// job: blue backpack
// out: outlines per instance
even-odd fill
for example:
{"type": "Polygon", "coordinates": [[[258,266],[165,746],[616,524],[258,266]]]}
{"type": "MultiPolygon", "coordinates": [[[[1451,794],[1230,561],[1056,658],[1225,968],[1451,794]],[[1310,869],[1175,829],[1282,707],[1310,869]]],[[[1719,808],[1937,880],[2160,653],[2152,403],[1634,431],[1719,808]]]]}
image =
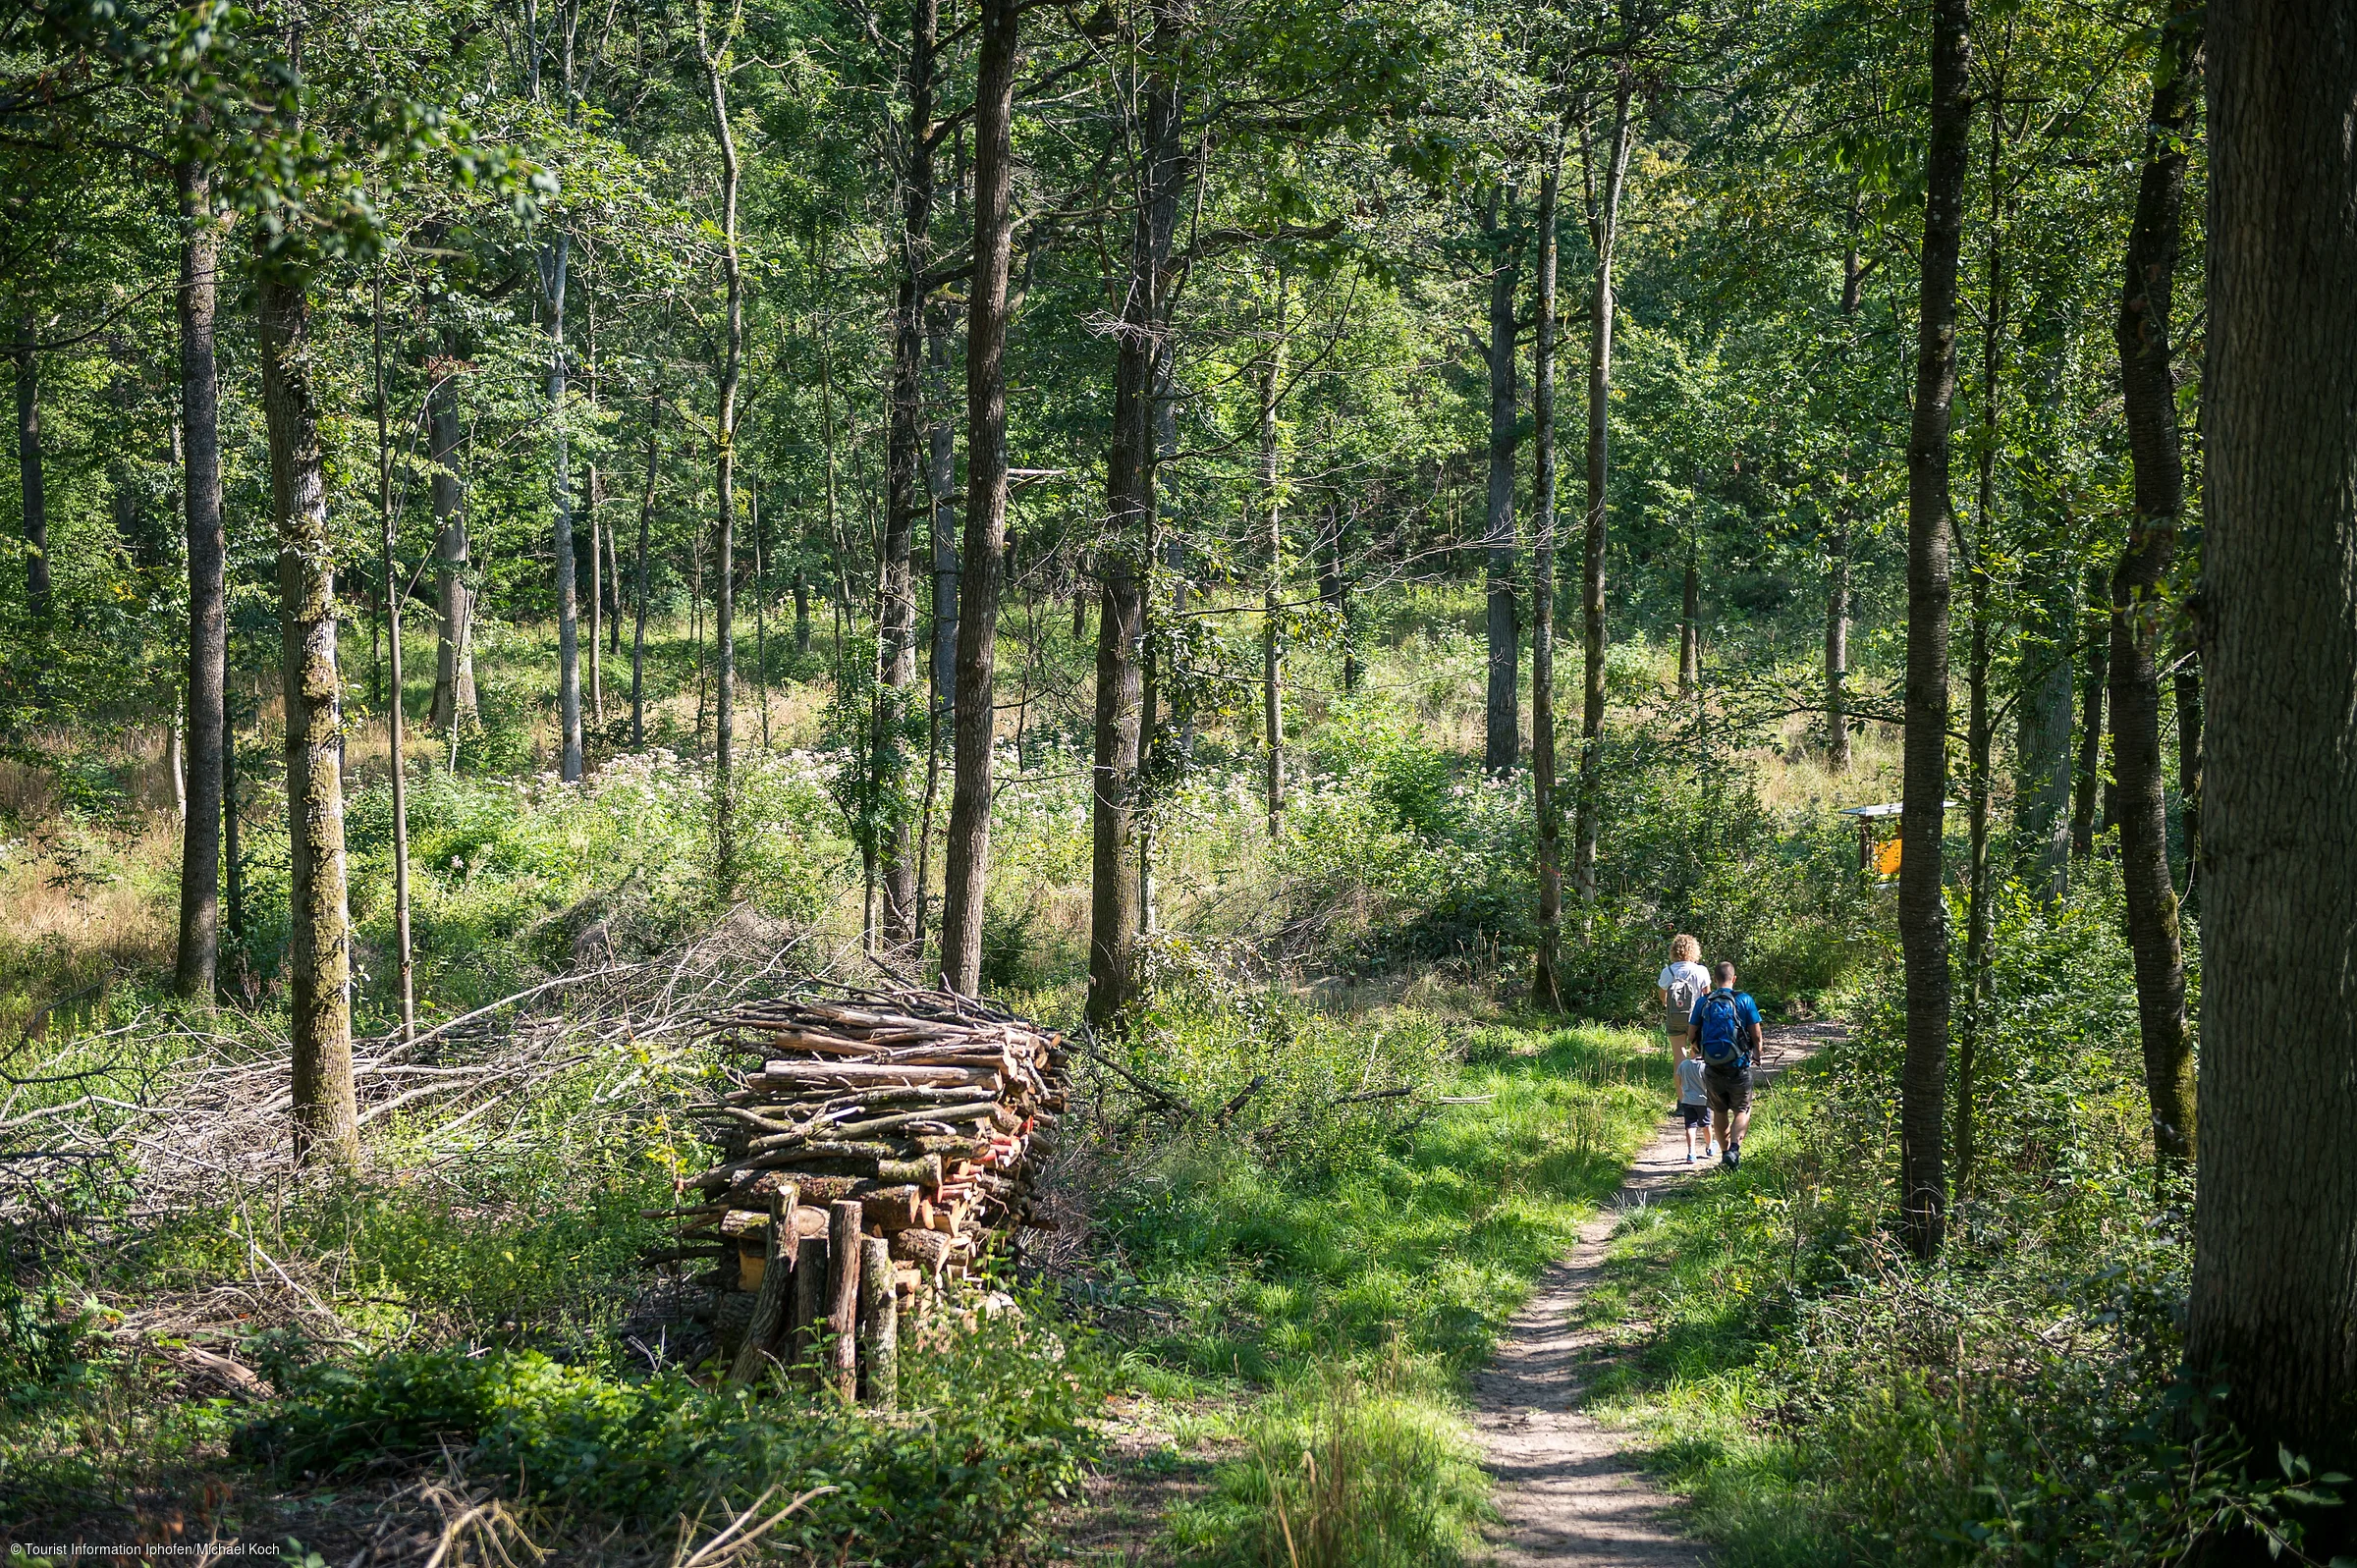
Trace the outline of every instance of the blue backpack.
{"type": "Polygon", "coordinates": [[[1702,1001],[1699,1012],[1699,1047],[1707,1066],[1732,1071],[1747,1069],[1750,1062],[1735,993],[1724,989],[1711,992],[1702,1001]]]}

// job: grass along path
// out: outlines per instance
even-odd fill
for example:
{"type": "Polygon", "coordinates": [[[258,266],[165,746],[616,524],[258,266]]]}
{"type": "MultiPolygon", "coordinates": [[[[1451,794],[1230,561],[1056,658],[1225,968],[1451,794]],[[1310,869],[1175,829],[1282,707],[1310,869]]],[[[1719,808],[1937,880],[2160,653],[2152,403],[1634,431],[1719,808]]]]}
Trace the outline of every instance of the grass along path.
{"type": "Polygon", "coordinates": [[[1093,1217],[1112,1243],[1098,1287],[1115,1299],[1105,1325],[1127,1348],[1129,1380],[1139,1397],[1122,1425],[1168,1440],[1129,1445],[1068,1537],[1081,1561],[1294,1562],[1311,1565],[1450,1565],[1479,1559],[1490,1507],[1465,1391],[1535,1284],[1596,1214],[1674,1092],[1667,1059],[1642,1032],[1588,1026],[1479,1025],[1438,1091],[1483,1102],[1441,1107],[1388,1148],[1355,1150],[1327,1169],[1264,1156],[1235,1138],[1178,1148],[1114,1187],[1093,1217]]]}
{"type": "MultiPolygon", "coordinates": [[[[1474,1385],[1487,1467],[1499,1484],[1492,1540],[1506,1568],[1544,1564],[1572,1568],[1699,1568],[1706,1558],[1675,1521],[1673,1504],[1651,1481],[1624,1434],[1599,1421],[1587,1408],[1595,1389],[1599,1348],[1609,1348],[1607,1335],[1586,1321],[1588,1299],[1603,1277],[1612,1241],[1626,1213],[1669,1198],[1691,1181],[1711,1179],[1714,1167],[1686,1162],[1683,1128],[1674,1117],[1662,1121],[1615,1193],[1610,1207],[1580,1225],[1576,1247],[1550,1271],[1474,1385]]],[[[1768,1055],[1755,1075],[1755,1100],[1781,1071],[1804,1060],[1818,1044],[1817,1029],[1772,1028],[1768,1055]]]]}

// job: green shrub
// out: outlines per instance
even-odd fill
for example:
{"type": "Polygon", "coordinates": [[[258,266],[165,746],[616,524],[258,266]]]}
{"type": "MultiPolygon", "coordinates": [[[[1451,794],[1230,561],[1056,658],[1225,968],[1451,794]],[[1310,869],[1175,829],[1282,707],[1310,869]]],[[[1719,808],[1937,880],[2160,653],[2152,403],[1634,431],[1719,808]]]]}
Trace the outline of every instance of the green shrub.
{"type": "Polygon", "coordinates": [[[2272,1525],[2311,1483],[2296,1461],[2247,1455],[2210,1414],[2212,1391],[2181,1380],[2181,1326],[2192,1250],[2178,1194],[2155,1194],[2116,868],[2098,863],[2059,903],[2009,886],[1993,891],[1996,939],[1986,1000],[1955,1026],[1976,1033],[1976,1148],[1938,1262],[1918,1265],[1888,1229],[1895,1205],[1896,1085],[1904,1044],[1904,1001],[1894,963],[1876,971],[1855,1000],[1856,1035],[1764,1101],[1742,1167],[1630,1222],[1614,1268],[1647,1341],[1619,1391],[1668,1440],[1656,1458],[1697,1500],[1697,1520],[1730,1568],[1808,1563],[2045,1564],[2120,1568],[2178,1561],[2200,1532],[2234,1517],[2272,1525]]]}
{"type": "Polygon", "coordinates": [[[291,1474],[351,1474],[379,1459],[428,1457],[447,1444],[463,1450],[470,1474],[501,1477],[523,1491],[621,1523],[652,1528],[716,1505],[740,1510],[773,1486],[779,1501],[825,1488],[770,1539],[812,1559],[954,1565],[997,1560],[1038,1529],[1045,1508],[1071,1492],[1096,1444],[1087,1421],[1094,1374],[1050,1334],[1000,1323],[951,1336],[935,1351],[904,1353],[903,1415],[885,1416],[785,1389],[708,1388],[674,1371],[641,1380],[617,1380],[526,1351],[403,1351],[355,1364],[328,1362],[282,1371],[283,1402],[240,1434],[240,1449],[291,1474]]]}

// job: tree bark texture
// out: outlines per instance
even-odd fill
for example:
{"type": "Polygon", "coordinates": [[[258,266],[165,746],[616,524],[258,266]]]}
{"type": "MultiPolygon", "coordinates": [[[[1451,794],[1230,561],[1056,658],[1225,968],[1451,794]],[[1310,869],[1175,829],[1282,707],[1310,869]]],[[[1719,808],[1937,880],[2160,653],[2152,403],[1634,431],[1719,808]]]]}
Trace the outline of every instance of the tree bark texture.
{"type": "Polygon", "coordinates": [[[1956,296],[1970,124],[1968,0],[1934,0],[1931,40],[1932,91],[1913,420],[1908,445],[1908,624],[1898,913],[1906,990],[1906,1044],[1900,1104],[1902,1230],[1917,1256],[1932,1258],[1943,1243],[1947,1199],[1944,1142],[1949,1027],[1949,946],[1943,890],[1948,691],[1949,534],[1953,519],[1949,473],[1949,439],[1956,365],[1956,296]]]}
{"type": "MultiPolygon", "coordinates": [[[[887,491],[878,603],[879,676],[885,689],[870,760],[877,779],[899,778],[905,770],[901,737],[901,716],[913,705],[917,674],[914,541],[919,508],[931,513],[923,474],[924,276],[930,262],[934,177],[931,145],[938,0],[914,0],[907,103],[903,133],[901,266],[894,310],[887,442],[887,491]]],[[[883,823],[878,849],[885,946],[895,952],[906,950],[916,939],[916,871],[905,813],[895,807],[883,823]]]]}
{"type": "Polygon", "coordinates": [[[1534,424],[1532,635],[1532,777],[1537,853],[1538,930],[1531,996],[1534,1006],[1561,1011],[1562,1000],[1559,972],[1562,893],[1560,816],[1556,802],[1556,745],[1554,693],[1554,608],[1556,522],[1555,359],[1559,243],[1556,233],[1563,133],[1558,126],[1538,195],[1533,401],[1534,424]]]}
{"type": "Polygon", "coordinates": [[[1136,938],[1144,923],[1144,869],[1136,838],[1146,720],[1139,656],[1157,507],[1158,409],[1169,319],[1171,265],[1179,196],[1187,173],[1177,55],[1189,15],[1187,0],[1157,0],[1149,7],[1153,29],[1143,51],[1150,62],[1140,95],[1135,203],[1114,375],[1112,436],[1108,457],[1108,540],[1096,553],[1101,584],[1097,634],[1091,816],[1092,830],[1090,955],[1086,1018],[1098,1030],[1119,1026],[1134,999],[1137,985],[1136,938]]]}
{"type": "Polygon", "coordinates": [[[341,750],[340,679],[337,664],[335,582],[319,406],[313,385],[311,311],[304,280],[266,263],[257,288],[263,401],[271,461],[273,508],[277,533],[286,732],[285,757],[291,838],[288,956],[293,1112],[299,1162],[356,1165],[359,1158],[351,1037],[351,963],[341,750]]]}
{"type": "Polygon", "coordinates": [[[1591,351],[1588,365],[1585,504],[1582,587],[1583,666],[1582,750],[1575,804],[1574,884],[1583,902],[1594,900],[1598,888],[1596,861],[1601,821],[1602,733],[1606,715],[1606,667],[1607,637],[1605,580],[1608,528],[1610,406],[1615,299],[1613,277],[1618,228],[1618,211],[1631,148],[1633,85],[1624,78],[1616,97],[1613,132],[1600,193],[1591,192],[1590,231],[1595,263],[1591,308],[1591,351]]]}
{"type": "Polygon", "coordinates": [[[1485,768],[1493,777],[1509,773],[1519,758],[1519,628],[1516,599],[1515,459],[1517,444],[1516,351],[1518,337],[1515,309],[1520,256],[1518,238],[1512,234],[1514,188],[1506,184],[1492,190],[1485,227],[1494,250],[1488,308],[1489,421],[1488,477],[1484,537],[1487,558],[1485,768]]]}
{"type": "Polygon", "coordinates": [[[979,988],[980,943],[986,891],[995,711],[995,633],[1007,513],[1006,394],[1003,368],[1011,253],[1012,127],[1019,10],[1017,0],[982,0],[979,16],[973,185],[973,263],[967,305],[967,500],[956,669],[955,778],[946,850],[945,902],[940,953],[946,988],[972,996],[979,988]]]}
{"type": "MultiPolygon", "coordinates": [[[[2357,1178],[2346,1159],[2288,1157],[2287,1152],[2342,1149],[2357,1108],[2357,756],[2348,739],[2357,683],[2357,150],[2348,130],[2357,105],[2357,35],[2342,0],[2219,0],[2209,8],[2209,298],[2203,660],[2213,759],[2206,770],[2204,811],[2205,944],[2195,1254],[2187,1343],[2188,1367],[2228,1385],[2223,1411],[2268,1469],[2278,1442],[2324,1471],[2357,1472],[2357,1178]]],[[[2357,1523],[2346,1506],[2313,1512],[2303,1551],[2318,1562],[2357,1547],[2357,1523]]],[[[2218,1561],[2257,1565],[2271,1560],[2263,1542],[2245,1536],[2225,1543],[2218,1561]]]]}
{"type": "Polygon", "coordinates": [[[2184,478],[2171,367],[2171,316],[2187,164],[2185,135],[2191,124],[2202,55],[2198,6],[2168,31],[2156,66],[2146,148],[2115,330],[2135,486],[2129,535],[2110,583],[2110,704],[2122,879],[2156,1162],[2165,1175],[2192,1160],[2195,1133],[2195,1064],[2185,998],[2184,954],[2177,900],[2168,863],[2158,662],[2166,587],[2183,508],[2184,478]]]}
{"type": "Polygon", "coordinates": [[[192,160],[176,169],[182,223],[178,302],[183,438],[183,499],[190,586],[186,737],[187,793],[184,816],[175,993],[185,1000],[209,1003],[217,985],[227,635],[225,551],[218,415],[218,378],[214,347],[219,233],[213,222],[209,173],[192,160]]]}

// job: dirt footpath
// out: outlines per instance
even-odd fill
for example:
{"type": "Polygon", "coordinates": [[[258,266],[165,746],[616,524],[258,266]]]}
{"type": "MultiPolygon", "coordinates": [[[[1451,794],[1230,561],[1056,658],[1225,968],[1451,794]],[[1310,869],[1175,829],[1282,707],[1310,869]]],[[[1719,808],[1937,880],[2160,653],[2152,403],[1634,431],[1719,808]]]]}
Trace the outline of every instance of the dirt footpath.
{"type": "MultiPolygon", "coordinates": [[[[1474,1405],[1501,1517],[1490,1533],[1497,1561],[1507,1568],[1703,1568],[1708,1555],[1677,1531],[1673,1501],[1657,1488],[1623,1448],[1629,1434],[1604,1427],[1584,1412],[1592,1352],[1603,1336],[1570,1326],[1579,1305],[1601,1273],[1609,1240],[1624,1209],[1672,1197],[1684,1181],[1708,1178],[1701,1162],[1686,1164],[1682,1127],[1674,1115],[1664,1120],[1607,1208],[1581,1227],[1576,1249],[1542,1277],[1531,1300],[1515,1318],[1491,1364],[1474,1379],[1474,1405]]],[[[1755,1101],[1781,1071],[1803,1060],[1826,1040],[1843,1033],[1836,1023],[1767,1029],[1766,1058],[1755,1071],[1755,1101]]]]}

